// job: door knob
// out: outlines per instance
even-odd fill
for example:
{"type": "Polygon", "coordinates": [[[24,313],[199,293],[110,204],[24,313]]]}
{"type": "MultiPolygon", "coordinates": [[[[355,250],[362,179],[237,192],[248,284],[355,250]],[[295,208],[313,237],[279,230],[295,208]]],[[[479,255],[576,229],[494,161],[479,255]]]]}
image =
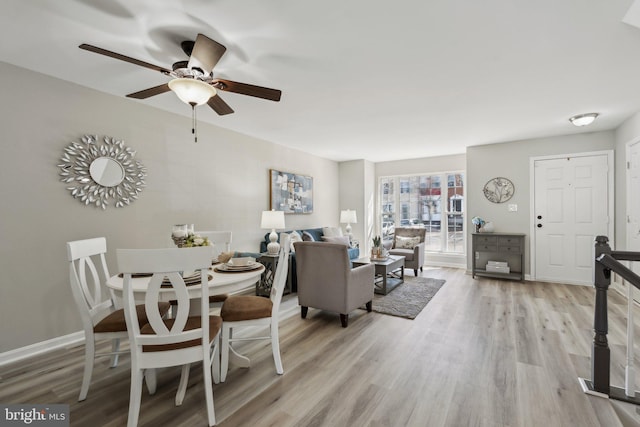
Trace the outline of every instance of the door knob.
{"type": "Polygon", "coordinates": [[[538,220],[542,219],[542,217],[543,216],[539,215],[537,217],[538,220]]]}
{"type": "Polygon", "coordinates": [[[539,228],[542,228],[542,224],[537,224],[538,229],[539,228]]]}

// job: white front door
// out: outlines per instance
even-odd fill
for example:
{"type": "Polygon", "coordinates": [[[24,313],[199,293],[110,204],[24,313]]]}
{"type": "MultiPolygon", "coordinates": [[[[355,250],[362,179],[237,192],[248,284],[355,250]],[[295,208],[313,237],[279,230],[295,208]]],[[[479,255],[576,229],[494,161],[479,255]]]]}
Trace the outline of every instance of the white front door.
{"type": "Polygon", "coordinates": [[[533,166],[534,179],[533,228],[534,263],[532,265],[532,275],[536,280],[578,284],[593,284],[593,249],[596,235],[608,235],[612,240],[612,229],[609,220],[612,215],[612,200],[609,194],[612,176],[609,169],[613,157],[608,153],[595,153],[591,154],[565,156],[561,158],[534,159],[533,166]]]}

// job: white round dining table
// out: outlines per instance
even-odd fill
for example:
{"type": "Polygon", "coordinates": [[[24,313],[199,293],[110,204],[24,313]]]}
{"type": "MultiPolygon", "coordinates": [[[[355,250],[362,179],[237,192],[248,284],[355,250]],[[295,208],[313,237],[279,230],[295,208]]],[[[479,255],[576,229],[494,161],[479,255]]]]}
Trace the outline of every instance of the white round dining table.
{"type": "MultiPolygon", "coordinates": [[[[215,266],[207,272],[210,276],[209,285],[209,295],[222,294],[226,293],[231,294],[239,293],[255,284],[259,279],[264,270],[264,266],[260,265],[257,269],[245,272],[222,272],[216,271],[215,266]]],[[[150,277],[132,277],[132,285],[136,301],[144,302],[144,296],[147,289],[150,277]]],[[[123,292],[123,285],[124,279],[119,275],[114,275],[107,280],[106,285],[113,293],[113,296],[122,302],[123,292]]],[[[171,286],[165,289],[161,288],[159,299],[162,301],[169,301],[176,298],[171,286]]],[[[190,298],[195,299],[201,297],[201,287],[193,285],[187,287],[190,298]]]]}

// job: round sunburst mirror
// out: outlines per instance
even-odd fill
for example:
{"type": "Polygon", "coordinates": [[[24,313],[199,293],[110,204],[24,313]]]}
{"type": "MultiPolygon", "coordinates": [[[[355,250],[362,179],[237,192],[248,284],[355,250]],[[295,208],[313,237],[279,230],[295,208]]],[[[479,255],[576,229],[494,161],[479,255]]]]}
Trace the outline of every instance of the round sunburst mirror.
{"type": "Polygon", "coordinates": [[[85,135],[78,141],[71,142],[65,149],[59,165],[61,181],[70,184],[67,188],[73,197],[86,205],[92,205],[105,209],[113,199],[114,207],[123,207],[135,201],[145,185],[146,169],[135,157],[136,152],[129,147],[125,146],[122,140],[106,136],[100,141],[96,135],[85,135]]]}

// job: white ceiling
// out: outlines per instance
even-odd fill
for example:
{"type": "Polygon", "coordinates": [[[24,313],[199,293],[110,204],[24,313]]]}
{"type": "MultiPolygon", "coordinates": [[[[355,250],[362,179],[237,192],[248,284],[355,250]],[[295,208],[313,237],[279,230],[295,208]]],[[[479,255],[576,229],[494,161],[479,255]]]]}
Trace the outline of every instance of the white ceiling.
{"type": "MultiPolygon", "coordinates": [[[[186,59],[178,43],[202,33],[226,46],[228,50],[213,71],[217,77],[279,89],[284,93],[279,103],[222,91],[221,96],[236,112],[220,117],[207,107],[199,107],[198,120],[338,161],[356,159],[379,161],[463,153],[467,146],[530,138],[613,129],[640,108],[640,29],[621,22],[633,0],[398,0],[392,3],[378,0],[184,0],[180,1],[132,0],[2,0],[0,18],[0,60],[119,96],[168,82],[168,78],[157,72],[79,49],[78,44],[87,43],[168,68],[176,61],[186,59]],[[590,127],[576,128],[568,122],[570,115],[597,111],[602,115],[590,127]]],[[[190,117],[190,109],[171,92],[138,102],[190,117]]],[[[185,120],[186,141],[190,132],[190,120],[185,120]]]]}

